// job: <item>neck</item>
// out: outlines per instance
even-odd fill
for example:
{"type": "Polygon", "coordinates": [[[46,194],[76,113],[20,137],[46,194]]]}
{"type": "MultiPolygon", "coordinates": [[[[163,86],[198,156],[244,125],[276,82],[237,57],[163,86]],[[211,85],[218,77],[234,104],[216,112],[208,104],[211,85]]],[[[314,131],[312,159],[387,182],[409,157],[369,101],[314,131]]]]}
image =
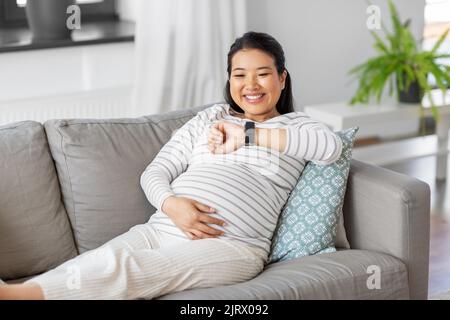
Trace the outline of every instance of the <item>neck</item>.
{"type": "Polygon", "coordinates": [[[275,109],[270,112],[265,114],[259,114],[257,115],[246,113],[244,115],[245,118],[252,120],[256,122],[262,122],[272,118],[280,115],[276,109],[275,109]]]}
{"type": "Polygon", "coordinates": [[[277,113],[279,112],[275,110],[274,112],[263,114],[253,114],[245,113],[244,116],[247,119],[252,120],[256,122],[262,122],[278,116],[281,114],[277,113]]]}

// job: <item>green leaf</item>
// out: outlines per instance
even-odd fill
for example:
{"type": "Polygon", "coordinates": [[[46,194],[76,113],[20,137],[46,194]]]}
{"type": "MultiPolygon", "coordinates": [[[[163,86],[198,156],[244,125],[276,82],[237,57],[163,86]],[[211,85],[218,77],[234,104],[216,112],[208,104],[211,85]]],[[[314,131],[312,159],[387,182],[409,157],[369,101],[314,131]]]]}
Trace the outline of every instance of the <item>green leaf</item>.
{"type": "Polygon", "coordinates": [[[389,1],[390,18],[392,22],[392,32],[388,30],[382,20],[381,24],[385,38],[380,37],[376,32],[371,32],[374,42],[373,46],[377,55],[352,68],[348,73],[352,78],[358,82],[358,88],[350,100],[351,104],[368,102],[374,97],[379,102],[387,83],[389,83],[389,95],[396,94],[398,99],[399,91],[409,87],[416,80],[425,96],[430,97],[431,111],[435,119],[439,118],[438,110],[435,106],[431,94],[432,87],[428,82],[429,75],[433,75],[439,88],[443,91],[450,87],[450,67],[439,61],[450,58],[450,53],[436,53],[449,33],[449,29],[442,35],[430,51],[422,51],[410,29],[411,22],[408,18],[403,24],[392,0],[389,1]]]}
{"type": "Polygon", "coordinates": [[[435,54],[437,50],[438,50],[442,43],[445,39],[446,38],[448,33],[449,33],[450,29],[448,29],[439,37],[438,41],[435,44],[431,50],[431,53],[434,54],[435,54]]]}
{"type": "Polygon", "coordinates": [[[450,58],[450,54],[439,54],[437,55],[434,56],[435,59],[450,58]]]}
{"type": "Polygon", "coordinates": [[[435,64],[431,64],[430,67],[430,72],[434,77],[438,86],[442,91],[446,91],[448,84],[450,84],[446,79],[445,74],[443,74],[442,70],[435,64]]]}
{"type": "Polygon", "coordinates": [[[375,38],[375,43],[374,47],[379,51],[382,53],[389,54],[390,54],[390,52],[387,46],[381,38],[373,31],[371,31],[372,36],[375,38]]]}

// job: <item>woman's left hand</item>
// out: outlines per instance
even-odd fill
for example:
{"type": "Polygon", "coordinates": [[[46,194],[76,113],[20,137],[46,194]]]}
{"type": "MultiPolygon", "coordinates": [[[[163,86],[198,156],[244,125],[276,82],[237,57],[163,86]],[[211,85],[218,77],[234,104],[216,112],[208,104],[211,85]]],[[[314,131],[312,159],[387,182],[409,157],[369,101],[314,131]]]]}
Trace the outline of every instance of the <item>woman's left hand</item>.
{"type": "Polygon", "coordinates": [[[229,153],[234,151],[238,149],[245,144],[245,137],[244,126],[224,121],[221,122],[215,123],[211,126],[210,131],[208,137],[208,142],[209,150],[213,153],[220,154],[229,153]]]}

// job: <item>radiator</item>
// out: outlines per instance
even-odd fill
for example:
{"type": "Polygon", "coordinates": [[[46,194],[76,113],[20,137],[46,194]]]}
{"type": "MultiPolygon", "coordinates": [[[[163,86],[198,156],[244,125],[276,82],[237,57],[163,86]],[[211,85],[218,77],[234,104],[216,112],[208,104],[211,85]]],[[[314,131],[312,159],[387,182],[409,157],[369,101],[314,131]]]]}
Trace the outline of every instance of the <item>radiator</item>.
{"type": "Polygon", "coordinates": [[[42,123],[50,119],[89,118],[119,118],[132,116],[131,87],[122,87],[112,89],[98,90],[73,94],[68,94],[43,97],[29,98],[21,100],[5,101],[0,101],[0,125],[25,120],[34,120],[42,123]]]}

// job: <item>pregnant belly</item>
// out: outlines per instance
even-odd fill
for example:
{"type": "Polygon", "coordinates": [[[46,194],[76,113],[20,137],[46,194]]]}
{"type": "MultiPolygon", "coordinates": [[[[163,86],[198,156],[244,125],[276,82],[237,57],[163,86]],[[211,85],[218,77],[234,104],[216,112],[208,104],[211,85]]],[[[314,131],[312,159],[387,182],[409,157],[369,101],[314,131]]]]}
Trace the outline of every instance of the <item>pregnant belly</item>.
{"type": "Polygon", "coordinates": [[[210,164],[197,168],[190,168],[172,182],[171,186],[175,195],[189,198],[214,208],[217,212],[210,215],[224,220],[227,224],[224,229],[228,236],[265,239],[270,239],[275,228],[280,210],[283,203],[278,202],[276,195],[270,192],[265,181],[261,181],[256,177],[249,177],[243,170],[239,170],[234,166],[227,167],[222,164],[217,166],[210,164]]]}

